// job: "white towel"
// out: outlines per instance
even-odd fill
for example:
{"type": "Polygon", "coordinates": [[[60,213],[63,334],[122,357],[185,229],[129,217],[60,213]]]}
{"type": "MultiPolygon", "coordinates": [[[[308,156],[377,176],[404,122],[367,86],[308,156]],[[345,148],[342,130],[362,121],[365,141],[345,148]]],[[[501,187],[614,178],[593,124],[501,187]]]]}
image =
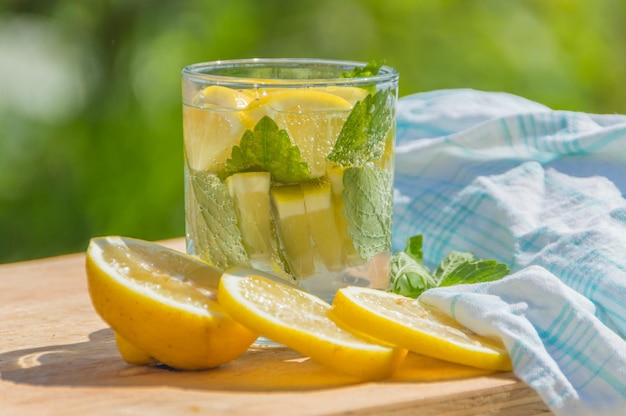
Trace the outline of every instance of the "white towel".
{"type": "Polygon", "coordinates": [[[509,94],[447,89],[400,98],[398,110],[393,248],[401,251],[408,236],[423,234],[424,262],[432,268],[451,250],[473,252],[477,257],[501,260],[511,266],[512,275],[498,282],[435,289],[425,292],[420,300],[436,306],[478,333],[501,338],[511,353],[515,374],[533,388],[556,415],[626,415],[626,211],[626,116],[554,111],[542,105],[509,94]]]}

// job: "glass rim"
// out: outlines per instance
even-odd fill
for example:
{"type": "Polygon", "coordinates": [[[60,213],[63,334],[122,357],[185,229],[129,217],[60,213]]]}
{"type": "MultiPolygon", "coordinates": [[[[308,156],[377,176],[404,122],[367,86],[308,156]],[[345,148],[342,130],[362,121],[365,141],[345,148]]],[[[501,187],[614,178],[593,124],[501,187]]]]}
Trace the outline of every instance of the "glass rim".
{"type": "Polygon", "coordinates": [[[361,61],[306,58],[249,58],[245,59],[235,59],[211,61],[192,64],[183,67],[181,72],[183,79],[201,83],[216,83],[224,85],[255,86],[271,85],[275,87],[288,86],[316,86],[345,85],[356,86],[386,83],[397,81],[399,74],[395,68],[384,64],[377,75],[352,78],[333,77],[293,78],[271,77],[251,77],[227,75],[222,75],[218,73],[212,73],[211,70],[219,71],[220,69],[237,68],[262,68],[270,66],[286,69],[294,69],[312,67],[337,69],[339,73],[348,72],[356,67],[362,67],[368,64],[361,61]]]}

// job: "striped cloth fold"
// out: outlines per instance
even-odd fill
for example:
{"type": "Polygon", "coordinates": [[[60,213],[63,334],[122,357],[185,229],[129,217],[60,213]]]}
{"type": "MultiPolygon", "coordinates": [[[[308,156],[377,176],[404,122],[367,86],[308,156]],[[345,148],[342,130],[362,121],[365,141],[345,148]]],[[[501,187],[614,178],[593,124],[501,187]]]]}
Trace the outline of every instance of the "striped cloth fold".
{"type": "Polygon", "coordinates": [[[452,250],[473,252],[477,257],[495,259],[511,265],[512,275],[498,282],[433,289],[422,294],[421,300],[438,307],[478,333],[503,339],[511,355],[516,375],[534,389],[556,415],[607,415],[626,414],[626,192],[626,116],[557,111],[514,95],[466,90],[443,90],[402,97],[398,103],[393,244],[395,250],[402,250],[409,235],[423,234],[425,263],[432,268],[452,250]]]}

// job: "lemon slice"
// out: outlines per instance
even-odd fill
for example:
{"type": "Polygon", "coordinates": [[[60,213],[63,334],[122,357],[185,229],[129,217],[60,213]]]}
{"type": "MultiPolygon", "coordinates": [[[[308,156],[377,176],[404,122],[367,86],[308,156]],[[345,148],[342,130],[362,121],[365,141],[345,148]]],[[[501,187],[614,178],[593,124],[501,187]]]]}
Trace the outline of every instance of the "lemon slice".
{"type": "Polygon", "coordinates": [[[247,92],[220,86],[209,86],[198,93],[194,99],[193,106],[183,106],[183,125],[185,149],[185,156],[189,167],[195,170],[208,170],[215,172],[221,169],[230,155],[232,146],[238,143],[246,129],[251,128],[251,122],[245,110],[253,98],[247,92]]]}
{"type": "Polygon", "coordinates": [[[343,98],[338,95],[317,89],[303,88],[297,88],[293,89],[275,89],[267,92],[265,103],[274,109],[281,112],[301,113],[306,112],[321,112],[323,113],[335,111],[351,110],[351,104],[343,98]]]}
{"type": "Polygon", "coordinates": [[[267,172],[248,172],[233,174],[225,180],[230,194],[233,198],[238,219],[238,224],[246,250],[253,261],[269,264],[272,252],[272,237],[269,193],[271,181],[271,175],[267,172]]]}
{"type": "Polygon", "coordinates": [[[190,256],[146,241],[120,237],[102,237],[92,239],[86,252],[86,270],[90,297],[95,310],[114,331],[122,357],[131,363],[146,364],[156,361],[174,368],[190,370],[212,368],[232,360],[245,352],[258,336],[229,317],[216,300],[217,287],[221,272],[190,256]]]}
{"type": "Polygon", "coordinates": [[[381,379],[390,376],[401,363],[406,353],[404,349],[374,343],[342,328],[332,321],[327,315],[330,309],[330,305],[313,295],[266,278],[252,274],[243,277],[226,272],[223,276],[219,284],[218,296],[223,307],[236,319],[253,330],[275,341],[285,345],[322,364],[344,373],[364,379],[381,379]]]}
{"type": "Polygon", "coordinates": [[[362,101],[368,95],[368,91],[366,89],[358,87],[340,86],[329,86],[320,88],[321,91],[333,94],[346,100],[352,105],[356,104],[357,101],[362,101]]]}
{"type": "Polygon", "coordinates": [[[239,90],[217,85],[213,85],[205,88],[197,93],[193,99],[193,105],[202,108],[217,108],[225,110],[241,110],[246,108],[252,100],[253,98],[249,92],[245,90],[239,90]]]}
{"type": "Polygon", "coordinates": [[[349,266],[355,266],[364,263],[364,261],[355,249],[353,242],[348,230],[348,222],[345,215],[345,205],[342,194],[344,189],[343,180],[343,167],[335,166],[328,170],[327,174],[331,190],[335,216],[335,220],[341,244],[342,261],[349,266]]]}
{"type": "Polygon", "coordinates": [[[395,294],[369,288],[355,287],[339,289],[333,301],[332,316],[346,325],[390,343],[404,347],[414,352],[444,360],[490,370],[498,370],[507,371],[511,370],[511,361],[502,343],[478,335],[469,330],[450,317],[427,307],[417,300],[395,294]]]}
{"type": "Polygon", "coordinates": [[[342,256],[342,242],[336,225],[334,207],[332,201],[331,186],[326,182],[318,183],[302,183],[301,187],[304,197],[306,213],[316,252],[318,253],[328,270],[335,271],[343,269],[342,256]]]}
{"type": "Polygon", "coordinates": [[[275,89],[267,91],[266,95],[259,100],[259,104],[255,113],[254,119],[260,119],[263,115],[267,115],[273,119],[281,129],[285,129],[294,143],[299,148],[302,159],[307,163],[312,177],[320,177],[324,175],[326,170],[326,158],[332,149],[352,107],[351,103],[340,96],[316,89],[299,88],[295,89],[275,89]]]}
{"type": "Polygon", "coordinates": [[[276,219],[277,229],[283,252],[292,274],[301,279],[313,274],[315,269],[314,256],[311,233],[306,213],[306,209],[303,194],[299,185],[286,185],[272,188],[270,192],[276,219]]]}

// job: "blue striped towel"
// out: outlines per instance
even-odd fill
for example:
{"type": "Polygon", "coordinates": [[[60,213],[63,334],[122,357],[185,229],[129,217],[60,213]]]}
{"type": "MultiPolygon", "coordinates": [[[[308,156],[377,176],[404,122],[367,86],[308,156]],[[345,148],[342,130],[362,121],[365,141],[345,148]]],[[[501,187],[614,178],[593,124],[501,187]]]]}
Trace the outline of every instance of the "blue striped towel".
{"type": "Polygon", "coordinates": [[[497,282],[432,289],[424,293],[420,299],[443,310],[477,333],[502,339],[511,355],[515,374],[535,390],[556,415],[626,415],[626,163],[626,116],[557,111],[514,95],[466,90],[442,90],[408,96],[399,99],[398,113],[393,246],[395,251],[403,250],[407,236],[423,234],[424,262],[432,268],[452,250],[473,252],[477,257],[501,260],[510,266],[513,274],[497,282]]]}

